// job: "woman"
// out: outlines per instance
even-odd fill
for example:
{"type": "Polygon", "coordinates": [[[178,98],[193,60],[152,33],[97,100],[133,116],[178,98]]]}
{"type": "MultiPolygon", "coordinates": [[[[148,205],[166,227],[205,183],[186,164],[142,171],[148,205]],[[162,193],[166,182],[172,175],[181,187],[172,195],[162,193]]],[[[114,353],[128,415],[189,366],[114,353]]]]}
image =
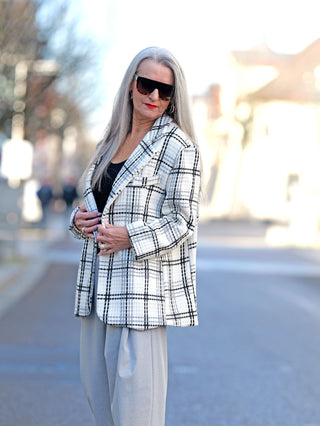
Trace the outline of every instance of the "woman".
{"type": "Polygon", "coordinates": [[[84,204],[73,211],[70,228],[75,236],[85,241],[79,268],[76,295],[75,314],[82,317],[81,330],[81,378],[97,425],[151,426],[164,425],[167,382],[166,326],[193,326],[198,324],[196,301],[195,275],[196,237],[200,183],[200,161],[190,114],[184,76],[179,64],[170,52],[159,48],[147,48],[138,54],[129,65],[116,98],[110,124],[85,173],[84,204]]]}

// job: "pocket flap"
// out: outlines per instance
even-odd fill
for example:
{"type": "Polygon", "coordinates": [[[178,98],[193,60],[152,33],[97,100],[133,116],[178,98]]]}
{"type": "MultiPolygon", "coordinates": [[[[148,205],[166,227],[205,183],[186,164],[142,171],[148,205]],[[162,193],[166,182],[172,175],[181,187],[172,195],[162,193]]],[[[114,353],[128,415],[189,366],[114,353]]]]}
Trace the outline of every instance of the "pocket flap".
{"type": "Polygon", "coordinates": [[[131,185],[134,186],[147,186],[156,185],[160,183],[160,176],[156,175],[152,176],[140,176],[135,178],[131,181],[131,185]]]}

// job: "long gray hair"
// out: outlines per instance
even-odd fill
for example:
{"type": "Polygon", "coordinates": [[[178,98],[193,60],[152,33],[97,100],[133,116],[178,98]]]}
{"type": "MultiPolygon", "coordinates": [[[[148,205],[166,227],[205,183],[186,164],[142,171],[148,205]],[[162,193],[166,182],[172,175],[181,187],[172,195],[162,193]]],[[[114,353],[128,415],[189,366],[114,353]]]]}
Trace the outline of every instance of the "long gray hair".
{"type": "Polygon", "coordinates": [[[188,94],[184,74],[176,58],[166,49],[155,47],[150,47],[141,51],[134,57],[127,70],[123,78],[121,85],[115,98],[111,118],[104,135],[88,165],[84,173],[84,177],[89,169],[97,160],[101,160],[96,168],[92,181],[92,187],[100,186],[102,177],[112,159],[131,130],[133,109],[133,104],[130,98],[130,91],[134,76],[138,69],[141,62],[147,59],[151,59],[158,63],[160,63],[171,69],[174,75],[175,89],[174,95],[167,109],[166,113],[172,117],[175,122],[194,143],[196,143],[196,139],[192,120],[188,94]]]}

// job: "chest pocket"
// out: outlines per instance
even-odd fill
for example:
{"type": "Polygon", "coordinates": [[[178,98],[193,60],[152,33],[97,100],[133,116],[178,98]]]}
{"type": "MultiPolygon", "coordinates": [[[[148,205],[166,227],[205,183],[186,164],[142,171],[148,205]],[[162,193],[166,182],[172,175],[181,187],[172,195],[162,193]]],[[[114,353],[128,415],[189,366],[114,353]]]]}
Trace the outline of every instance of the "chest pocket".
{"type": "Polygon", "coordinates": [[[151,186],[156,185],[160,183],[160,176],[156,175],[152,176],[139,176],[132,180],[128,186],[148,187],[151,186]]]}

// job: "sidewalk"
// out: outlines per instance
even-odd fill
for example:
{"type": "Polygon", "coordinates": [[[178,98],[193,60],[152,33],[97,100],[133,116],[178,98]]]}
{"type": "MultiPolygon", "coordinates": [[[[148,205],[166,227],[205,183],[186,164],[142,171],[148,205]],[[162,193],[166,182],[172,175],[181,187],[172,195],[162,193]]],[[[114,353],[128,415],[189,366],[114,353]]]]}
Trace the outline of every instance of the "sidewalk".
{"type": "Polygon", "coordinates": [[[266,239],[266,234],[270,224],[262,221],[238,220],[216,219],[212,220],[200,221],[198,235],[198,239],[199,245],[222,246],[267,248],[266,239]]]}
{"type": "Polygon", "coordinates": [[[64,239],[66,234],[63,215],[53,215],[50,219],[51,226],[45,229],[35,228],[23,228],[19,230],[15,237],[12,255],[0,260],[0,319],[39,282],[40,278],[46,273],[49,263],[44,254],[56,241],[60,241],[64,239]]]}

